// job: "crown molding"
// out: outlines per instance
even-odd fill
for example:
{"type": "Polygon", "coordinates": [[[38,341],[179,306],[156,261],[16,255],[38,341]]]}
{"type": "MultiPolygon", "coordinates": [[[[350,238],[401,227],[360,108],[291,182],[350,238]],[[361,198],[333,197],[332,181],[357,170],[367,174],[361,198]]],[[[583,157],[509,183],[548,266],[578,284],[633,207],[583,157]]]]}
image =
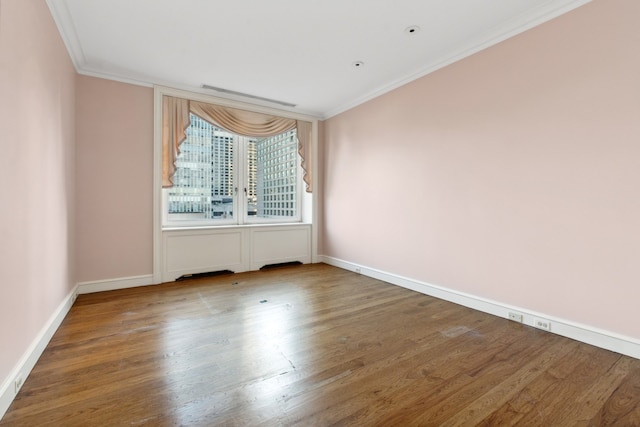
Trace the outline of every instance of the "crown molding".
{"type": "Polygon", "coordinates": [[[420,78],[506,40],[586,4],[593,0],[566,0],[562,2],[551,0],[537,8],[522,15],[516,20],[510,20],[505,24],[492,28],[485,35],[474,42],[425,65],[416,71],[408,74],[375,89],[352,101],[330,110],[323,115],[323,121],[351,109],[420,78]]]}
{"type": "MultiPolygon", "coordinates": [[[[448,53],[433,61],[396,79],[374,89],[348,102],[324,112],[291,110],[300,112],[325,120],[346,111],[429,74],[481,51],[591,2],[593,0],[547,0],[537,7],[521,15],[516,19],[511,19],[504,23],[490,29],[481,37],[468,44],[448,53]]],[[[123,75],[115,75],[88,67],[85,54],[82,49],[66,0],[46,0],[47,4],[76,70],[79,74],[97,77],[142,86],[150,87],[156,85],[175,87],[200,93],[201,88],[189,88],[169,82],[154,81],[123,75]]],[[[223,96],[233,100],[244,100],[236,96],[223,96]]],[[[259,106],[262,102],[256,102],[259,106]]]]}

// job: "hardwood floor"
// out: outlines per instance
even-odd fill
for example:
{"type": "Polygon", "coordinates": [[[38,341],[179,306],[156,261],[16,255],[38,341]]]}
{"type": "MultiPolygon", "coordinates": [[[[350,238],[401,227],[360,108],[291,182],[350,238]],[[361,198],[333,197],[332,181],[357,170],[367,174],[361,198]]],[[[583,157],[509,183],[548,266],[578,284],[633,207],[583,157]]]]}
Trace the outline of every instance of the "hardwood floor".
{"type": "Polygon", "coordinates": [[[0,426],[292,426],[354,425],[359,426],[523,425],[528,426],[640,426],[640,361],[322,264],[317,264],[183,281],[163,285],[85,295],[80,295],[3,419],[0,426]]]}

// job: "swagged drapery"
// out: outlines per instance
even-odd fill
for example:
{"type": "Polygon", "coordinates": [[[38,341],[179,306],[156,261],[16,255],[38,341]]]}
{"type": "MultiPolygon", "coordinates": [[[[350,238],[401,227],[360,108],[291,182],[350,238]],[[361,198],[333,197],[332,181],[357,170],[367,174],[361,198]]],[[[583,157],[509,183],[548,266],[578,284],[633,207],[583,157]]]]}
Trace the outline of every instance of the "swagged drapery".
{"type": "Polygon", "coordinates": [[[239,135],[250,137],[266,137],[278,135],[293,129],[297,129],[298,146],[303,172],[303,179],[306,185],[306,192],[312,192],[311,129],[311,123],[303,121],[275,116],[179,98],[167,96],[163,96],[162,151],[162,179],[164,188],[173,187],[173,179],[176,169],[175,162],[180,151],[179,147],[186,138],[186,129],[190,126],[189,112],[226,130],[239,135]]]}

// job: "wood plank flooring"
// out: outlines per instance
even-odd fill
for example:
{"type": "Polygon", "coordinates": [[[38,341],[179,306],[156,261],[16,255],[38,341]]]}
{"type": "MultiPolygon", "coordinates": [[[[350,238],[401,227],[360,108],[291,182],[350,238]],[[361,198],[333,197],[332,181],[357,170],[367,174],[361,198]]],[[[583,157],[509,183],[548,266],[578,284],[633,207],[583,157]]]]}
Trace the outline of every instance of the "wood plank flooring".
{"type": "Polygon", "coordinates": [[[640,361],[325,265],[317,264],[190,280],[161,285],[79,296],[2,421],[0,426],[411,426],[640,426],[640,361]]]}

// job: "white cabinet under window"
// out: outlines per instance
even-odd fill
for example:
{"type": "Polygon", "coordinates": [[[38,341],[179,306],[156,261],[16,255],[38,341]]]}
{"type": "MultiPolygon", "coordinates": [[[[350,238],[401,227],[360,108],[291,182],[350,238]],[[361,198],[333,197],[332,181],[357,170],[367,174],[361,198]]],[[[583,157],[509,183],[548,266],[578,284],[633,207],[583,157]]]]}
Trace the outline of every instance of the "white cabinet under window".
{"type": "Polygon", "coordinates": [[[172,281],[184,275],[230,270],[234,272],[257,270],[267,265],[295,262],[308,263],[312,262],[311,243],[311,224],[295,224],[291,225],[257,225],[230,227],[213,227],[193,230],[187,229],[169,229],[162,231],[164,252],[162,282],[172,281]]]}

